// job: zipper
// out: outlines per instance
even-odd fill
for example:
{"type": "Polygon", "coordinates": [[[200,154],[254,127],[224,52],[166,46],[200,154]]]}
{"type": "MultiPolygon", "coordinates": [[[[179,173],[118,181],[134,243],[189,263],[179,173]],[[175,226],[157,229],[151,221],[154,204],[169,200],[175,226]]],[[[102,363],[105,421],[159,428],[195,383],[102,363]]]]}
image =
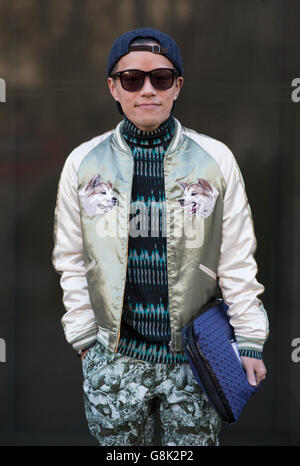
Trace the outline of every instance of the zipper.
{"type": "Polygon", "coordinates": [[[199,267],[204,272],[213,278],[216,279],[217,276],[215,272],[210,269],[202,264],[200,264],[199,267]]]}
{"type": "MultiPolygon", "coordinates": [[[[166,185],[165,180],[166,182],[165,165],[165,161],[168,154],[170,148],[170,144],[167,150],[163,159],[163,169],[164,181],[165,201],[165,214],[166,226],[165,230],[166,236],[167,256],[167,277],[169,277],[168,270],[169,269],[168,252],[169,248],[168,247],[168,230],[167,225],[168,225],[167,204],[166,185]]],[[[168,344],[169,348],[170,351],[173,352],[172,332],[171,319],[171,314],[169,311],[170,322],[170,326],[171,338],[168,344]]],[[[169,292],[169,285],[168,287],[168,294],[169,292]]]]}
{"type": "MultiPolygon", "coordinates": [[[[114,352],[117,353],[119,342],[120,341],[121,325],[123,310],[123,305],[125,292],[126,284],[127,271],[128,261],[128,257],[129,233],[129,215],[131,214],[129,213],[128,212],[127,225],[127,229],[126,252],[126,269],[124,287],[123,292],[122,303],[122,307],[120,319],[119,324],[118,334],[116,347],[114,352]]],[[[129,211],[130,212],[131,194],[132,189],[133,173],[132,171],[131,187],[130,190],[130,196],[129,211]]]]}
{"type": "MultiPolygon", "coordinates": [[[[217,394],[217,398],[214,396],[210,401],[214,404],[216,401],[218,404],[218,410],[224,420],[228,424],[234,422],[234,417],[230,407],[226,398],[213,372],[211,367],[203,353],[197,341],[194,341],[193,326],[189,325],[187,329],[187,343],[186,347],[195,367],[196,371],[198,371],[197,356],[201,360],[204,367],[206,367],[206,370],[209,375],[209,382],[202,380],[200,381],[202,382],[208,397],[210,398],[211,394],[209,389],[209,385],[213,385],[215,387],[217,394]],[[221,400],[221,408],[219,403],[221,400]]],[[[200,374],[198,373],[199,377],[200,379],[200,374]]]]}
{"type": "Polygon", "coordinates": [[[94,259],[92,260],[88,263],[88,264],[85,269],[85,273],[86,273],[92,268],[93,268],[96,263],[96,260],[94,259]]]}

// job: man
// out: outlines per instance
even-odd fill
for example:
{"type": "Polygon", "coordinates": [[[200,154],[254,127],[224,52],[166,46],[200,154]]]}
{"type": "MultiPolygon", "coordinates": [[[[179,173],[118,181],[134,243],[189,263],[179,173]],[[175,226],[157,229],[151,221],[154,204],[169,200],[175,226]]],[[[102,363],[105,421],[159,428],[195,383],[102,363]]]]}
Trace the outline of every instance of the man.
{"type": "Polygon", "coordinates": [[[233,154],[223,143],[185,128],[173,115],[174,106],[183,84],[183,67],[179,48],[171,36],[150,28],[141,28],[124,34],[115,41],[110,52],[107,69],[108,87],[123,117],[117,128],[80,145],[67,158],[60,178],[55,215],[53,262],[55,269],[60,273],[66,311],[62,319],[67,340],[82,357],[84,400],[89,429],[101,445],[153,445],[156,405],[159,409],[163,445],[217,445],[221,420],[195,381],[185,355],[182,342],[182,329],[212,297],[222,294],[227,304],[243,364],[250,384],[257,384],[265,377],[266,371],[262,358],[262,349],[268,334],[268,319],[262,303],[257,296],[265,289],[256,279],[257,267],[254,258],[256,243],[251,214],[242,177],[233,154]]]}

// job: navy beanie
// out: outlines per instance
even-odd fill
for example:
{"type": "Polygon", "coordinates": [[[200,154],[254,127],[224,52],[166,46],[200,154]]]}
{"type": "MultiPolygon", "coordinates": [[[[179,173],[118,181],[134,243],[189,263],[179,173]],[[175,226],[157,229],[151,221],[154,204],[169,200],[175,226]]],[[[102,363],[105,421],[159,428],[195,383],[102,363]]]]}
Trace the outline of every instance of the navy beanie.
{"type": "Polygon", "coordinates": [[[129,46],[132,41],[137,38],[152,38],[159,42],[160,48],[154,46],[153,51],[155,53],[160,53],[167,57],[174,65],[180,76],[183,76],[183,68],[181,54],[178,46],[171,36],[152,28],[140,28],[125,33],[116,39],[112,46],[108,59],[107,68],[107,77],[109,77],[112,69],[121,57],[129,53],[129,46]]]}

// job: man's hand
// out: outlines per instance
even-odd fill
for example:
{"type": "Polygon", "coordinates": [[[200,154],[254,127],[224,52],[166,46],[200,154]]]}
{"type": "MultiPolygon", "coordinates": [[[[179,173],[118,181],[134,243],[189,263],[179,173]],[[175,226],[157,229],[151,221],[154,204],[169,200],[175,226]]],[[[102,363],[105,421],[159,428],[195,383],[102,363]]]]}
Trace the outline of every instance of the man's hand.
{"type": "Polygon", "coordinates": [[[81,360],[83,360],[86,354],[89,349],[88,347],[80,356],[81,358],[81,360]]]}
{"type": "Polygon", "coordinates": [[[263,362],[263,360],[244,356],[241,357],[242,364],[246,372],[247,378],[249,384],[255,386],[259,384],[264,378],[265,380],[266,372],[266,368],[263,362]]]}

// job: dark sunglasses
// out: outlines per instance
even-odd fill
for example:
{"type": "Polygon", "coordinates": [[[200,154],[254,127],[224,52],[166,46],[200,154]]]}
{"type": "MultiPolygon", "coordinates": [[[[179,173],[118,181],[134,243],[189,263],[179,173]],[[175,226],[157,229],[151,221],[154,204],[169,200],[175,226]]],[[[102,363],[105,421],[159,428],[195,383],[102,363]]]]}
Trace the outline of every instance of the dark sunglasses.
{"type": "Polygon", "coordinates": [[[121,85],[126,91],[133,92],[140,90],[143,87],[146,75],[150,77],[150,81],[153,87],[159,90],[165,90],[169,89],[173,86],[175,78],[178,74],[177,70],[173,69],[165,68],[158,68],[148,72],[136,69],[125,70],[116,73],[111,76],[113,79],[120,78],[121,85]]]}

